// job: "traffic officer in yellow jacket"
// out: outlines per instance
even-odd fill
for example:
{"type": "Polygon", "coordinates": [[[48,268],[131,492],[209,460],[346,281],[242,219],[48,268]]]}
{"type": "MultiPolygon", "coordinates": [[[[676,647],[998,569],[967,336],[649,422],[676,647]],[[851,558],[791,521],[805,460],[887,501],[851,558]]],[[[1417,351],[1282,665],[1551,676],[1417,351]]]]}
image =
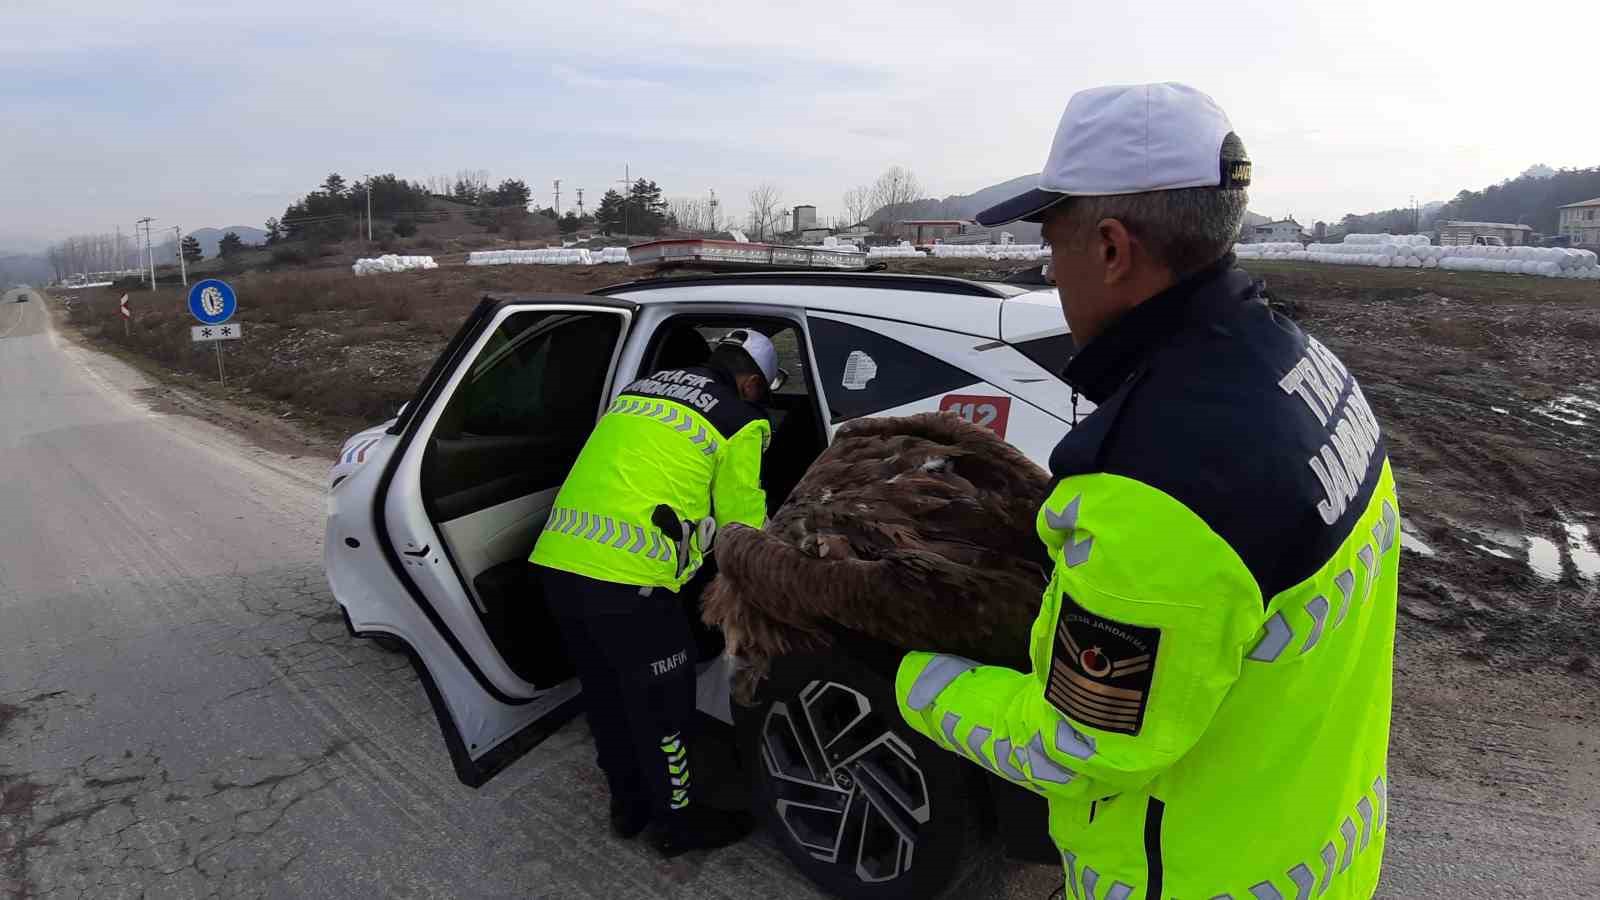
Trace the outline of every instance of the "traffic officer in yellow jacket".
{"type": "Polygon", "coordinates": [[[913,653],[901,660],[896,687],[905,720],[947,749],[1049,798],[1051,835],[1061,851],[1068,897],[1098,900],[1285,900],[1370,898],[1376,890],[1390,812],[1386,764],[1397,591],[1399,507],[1379,425],[1357,381],[1331,351],[1272,310],[1230,252],[1245,212],[1251,165],[1226,116],[1207,95],[1177,83],[1088,89],[1069,100],[1037,188],[978,215],[990,227],[1019,219],[1042,223],[1066,317],[1079,348],[1063,376],[1099,407],[1064,437],[1049,461],[1056,483],[1035,524],[1055,564],[1030,640],[1032,672],[1019,672],[945,655],[913,653]]]}
{"type": "Polygon", "coordinates": [[[695,574],[719,527],[735,522],[758,528],[766,521],[766,500],[760,479],[761,460],[772,431],[764,407],[770,390],[782,383],[775,350],[767,335],[749,329],[731,332],[717,342],[706,365],[664,370],[628,385],[597,424],[560,491],[531,557],[580,678],[599,763],[611,789],[611,826],[617,835],[631,838],[650,824],[657,849],[666,856],[733,843],[750,830],[749,816],[710,812],[694,804],[688,744],[695,703],[695,663],[690,626],[676,592],[695,574]]]}

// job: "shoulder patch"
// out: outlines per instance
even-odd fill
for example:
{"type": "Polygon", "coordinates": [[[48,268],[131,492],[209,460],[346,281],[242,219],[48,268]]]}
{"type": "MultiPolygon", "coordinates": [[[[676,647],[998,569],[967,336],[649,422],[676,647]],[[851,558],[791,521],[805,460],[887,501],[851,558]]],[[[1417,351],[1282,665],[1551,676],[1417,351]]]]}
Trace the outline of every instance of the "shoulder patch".
{"type": "Polygon", "coordinates": [[[1053,707],[1074,720],[1105,731],[1136,735],[1141,729],[1157,658],[1161,629],[1123,624],[1088,612],[1063,591],[1046,694],[1053,707]]]}

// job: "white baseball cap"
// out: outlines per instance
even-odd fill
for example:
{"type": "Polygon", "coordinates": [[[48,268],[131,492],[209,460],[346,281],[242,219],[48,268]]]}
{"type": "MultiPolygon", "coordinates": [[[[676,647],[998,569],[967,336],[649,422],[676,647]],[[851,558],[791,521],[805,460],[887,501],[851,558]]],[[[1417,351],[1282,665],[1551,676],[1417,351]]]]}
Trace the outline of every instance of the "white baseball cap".
{"type": "Polygon", "coordinates": [[[1184,84],[1170,83],[1098,87],[1074,93],[1065,108],[1036,188],[978,213],[975,221],[989,228],[1017,221],[1041,222],[1045,211],[1070,196],[1104,196],[1201,187],[1244,188],[1250,184],[1251,164],[1227,116],[1208,95],[1184,84]]]}
{"type": "Polygon", "coordinates": [[[772,341],[764,333],[751,329],[740,329],[729,333],[718,339],[717,344],[737,346],[744,350],[760,370],[770,386],[774,389],[779,385],[778,379],[779,369],[776,351],[772,341]]]}

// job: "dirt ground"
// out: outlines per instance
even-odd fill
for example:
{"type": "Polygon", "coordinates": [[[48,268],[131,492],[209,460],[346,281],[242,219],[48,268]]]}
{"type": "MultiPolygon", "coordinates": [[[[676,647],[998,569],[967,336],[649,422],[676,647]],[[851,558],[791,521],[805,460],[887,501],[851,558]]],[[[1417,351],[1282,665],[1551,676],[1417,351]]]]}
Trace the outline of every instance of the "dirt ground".
{"type": "Polygon", "coordinates": [[[1493,664],[1558,665],[1587,672],[1600,649],[1600,426],[1600,285],[1499,275],[1395,272],[1299,264],[1258,263],[1250,267],[1303,326],[1333,348],[1359,378],[1382,423],[1399,485],[1408,543],[1404,616],[1454,634],[1464,654],[1493,664]]]}
{"type": "MultiPolygon", "coordinates": [[[[1352,268],[1255,261],[1246,266],[1265,283],[1275,303],[1335,351],[1360,379],[1382,425],[1399,486],[1404,534],[1392,766],[1396,815],[1384,897],[1462,896],[1455,887],[1508,885],[1512,867],[1557,874],[1539,885],[1600,883],[1600,475],[1600,284],[1494,274],[1352,268]]],[[[114,314],[117,290],[81,295],[67,318],[84,338],[167,375],[169,408],[220,418],[278,446],[331,457],[343,435],[393,414],[471,306],[487,291],[584,291],[639,276],[623,266],[450,268],[367,278],[329,271],[248,275],[235,279],[248,340],[227,346],[228,392],[215,388],[215,359],[188,346],[188,317],[177,292],[133,297],[136,319],[127,338],[114,314]]],[[[894,270],[1000,278],[1024,264],[897,260],[894,270]]]]}

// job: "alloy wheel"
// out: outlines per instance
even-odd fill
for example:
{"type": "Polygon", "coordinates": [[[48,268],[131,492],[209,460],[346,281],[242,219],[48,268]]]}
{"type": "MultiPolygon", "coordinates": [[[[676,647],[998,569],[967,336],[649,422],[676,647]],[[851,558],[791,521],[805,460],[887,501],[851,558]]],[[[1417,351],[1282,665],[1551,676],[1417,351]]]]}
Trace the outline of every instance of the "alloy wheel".
{"type": "Polygon", "coordinates": [[[929,824],[931,814],[927,784],[913,749],[894,733],[864,695],[850,687],[833,682],[812,681],[793,700],[772,702],[762,723],[760,751],[773,791],[775,812],[795,842],[817,860],[851,868],[858,879],[866,883],[887,883],[907,873],[913,864],[920,829],[929,824]]]}

